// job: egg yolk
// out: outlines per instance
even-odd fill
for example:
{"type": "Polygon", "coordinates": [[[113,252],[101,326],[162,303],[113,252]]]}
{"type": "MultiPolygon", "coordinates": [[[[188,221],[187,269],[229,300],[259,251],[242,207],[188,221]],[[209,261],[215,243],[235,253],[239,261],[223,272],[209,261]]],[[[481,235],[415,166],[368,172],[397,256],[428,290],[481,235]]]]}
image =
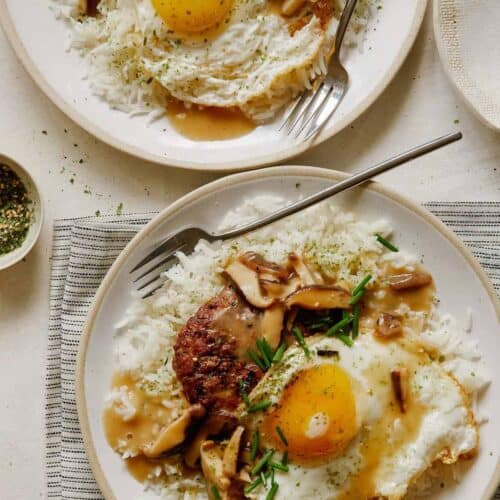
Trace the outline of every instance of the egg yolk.
{"type": "Polygon", "coordinates": [[[190,33],[202,32],[217,25],[229,16],[234,0],[152,0],[153,5],[158,15],[165,21],[169,28],[177,32],[190,33]]]}
{"type": "Polygon", "coordinates": [[[334,457],[343,451],[357,433],[355,400],[349,376],[341,367],[333,364],[326,364],[301,371],[285,389],[279,406],[264,419],[261,430],[263,437],[272,443],[274,448],[288,451],[290,458],[300,462],[334,457]],[[279,425],[289,446],[283,443],[276,430],[279,425]]]}

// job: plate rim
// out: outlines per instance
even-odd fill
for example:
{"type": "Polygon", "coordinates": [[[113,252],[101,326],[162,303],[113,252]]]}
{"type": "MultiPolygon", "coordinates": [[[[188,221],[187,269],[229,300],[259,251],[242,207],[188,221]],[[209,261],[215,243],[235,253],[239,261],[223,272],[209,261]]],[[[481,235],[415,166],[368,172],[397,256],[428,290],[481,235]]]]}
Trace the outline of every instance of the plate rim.
{"type": "Polygon", "coordinates": [[[452,69],[447,53],[450,45],[445,43],[445,39],[441,36],[440,19],[440,13],[442,4],[442,0],[434,0],[433,5],[433,26],[434,36],[440,59],[443,68],[449,81],[452,83],[453,87],[476,117],[482,123],[489,128],[500,133],[500,121],[497,123],[491,120],[484,115],[476,105],[476,102],[464,90],[458,83],[456,79],[458,73],[452,69]]]}
{"type": "MultiPolygon", "coordinates": [[[[173,217],[187,205],[199,198],[243,182],[272,177],[299,176],[313,177],[336,181],[348,178],[348,174],[334,170],[310,166],[291,165],[269,168],[262,172],[258,170],[231,175],[207,184],[183,196],[165,208],[140,230],[119,255],[105,276],[91,304],[80,340],[75,371],[75,387],[78,415],[86,454],[97,482],[106,500],[117,500],[112,492],[100,463],[92,440],[85,396],[85,373],[87,349],[96,317],[109,287],[120,269],[126,262],[133,249],[138,245],[167,218],[173,217]]],[[[370,181],[362,187],[387,197],[423,218],[454,246],[467,261],[477,276],[488,295],[497,316],[500,322],[500,301],[489,278],[470,251],[454,232],[427,209],[393,190],[375,181],[370,181]]],[[[495,472],[492,476],[482,500],[489,500],[500,482],[500,461],[498,460],[495,472]]]]}
{"type": "Polygon", "coordinates": [[[0,23],[13,50],[25,69],[32,79],[57,108],[92,136],[120,151],[124,152],[134,157],[167,167],[176,167],[191,170],[221,172],[249,170],[285,161],[321,144],[331,138],[349,125],[362,115],[380,96],[393,80],[401,68],[415,42],[422,25],[429,0],[417,0],[416,10],[409,33],[392,64],[384,77],[370,94],[360,101],[353,111],[344,117],[330,129],[325,129],[315,141],[301,142],[281,152],[272,153],[259,157],[250,157],[244,160],[214,162],[207,165],[201,162],[178,160],[169,160],[167,156],[158,155],[115,138],[99,126],[85,117],[60,96],[56,89],[52,87],[39,70],[25,48],[22,40],[16,30],[5,0],[0,0],[0,23]]]}

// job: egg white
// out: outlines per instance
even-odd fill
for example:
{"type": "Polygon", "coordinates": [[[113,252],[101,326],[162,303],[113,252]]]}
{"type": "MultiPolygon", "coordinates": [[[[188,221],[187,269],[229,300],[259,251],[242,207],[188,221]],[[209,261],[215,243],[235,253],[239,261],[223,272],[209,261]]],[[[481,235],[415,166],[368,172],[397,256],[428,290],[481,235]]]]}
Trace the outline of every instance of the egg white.
{"type": "MultiPolygon", "coordinates": [[[[381,444],[379,462],[372,478],[374,488],[373,495],[383,495],[391,500],[402,498],[410,485],[436,460],[452,463],[475,450],[478,442],[477,428],[463,389],[438,363],[431,360],[417,344],[403,340],[381,343],[368,333],[358,338],[351,349],[337,339],[322,337],[311,338],[307,341],[312,354],[309,359],[300,347],[290,346],[281,364],[272,367],[250,395],[251,403],[268,399],[276,406],[280,401],[280,396],[287,385],[299,371],[324,363],[337,363],[351,377],[356,406],[358,433],[342,454],[324,463],[309,466],[289,463],[289,472],[276,475],[280,486],[276,498],[340,498],[348,491],[365,466],[364,447],[378,426],[382,425],[386,437],[381,444]],[[390,380],[390,370],[396,367],[410,367],[410,404],[407,415],[411,416],[412,406],[417,405],[423,409],[418,430],[407,428],[413,421],[403,414],[396,418],[383,418],[387,413],[394,412],[395,401],[390,380]],[[338,359],[317,356],[317,349],[339,351],[338,359]],[[413,432],[410,441],[404,436],[413,432]]],[[[265,417],[262,413],[248,415],[242,408],[242,419],[252,429],[258,429],[265,417]]],[[[266,498],[266,490],[255,490],[255,498],[266,498]]]]}
{"type": "Polygon", "coordinates": [[[152,6],[147,2],[139,2],[143,14],[155,17],[155,35],[151,51],[146,52],[143,58],[144,67],[171,95],[180,100],[204,106],[239,107],[248,115],[256,119],[267,117],[310,83],[320,73],[324,72],[326,56],[331,45],[334,20],[331,27],[325,31],[316,17],[292,36],[289,31],[288,21],[268,11],[268,0],[236,0],[230,17],[222,29],[212,36],[191,38],[174,32],[156,15],[152,6]]]}

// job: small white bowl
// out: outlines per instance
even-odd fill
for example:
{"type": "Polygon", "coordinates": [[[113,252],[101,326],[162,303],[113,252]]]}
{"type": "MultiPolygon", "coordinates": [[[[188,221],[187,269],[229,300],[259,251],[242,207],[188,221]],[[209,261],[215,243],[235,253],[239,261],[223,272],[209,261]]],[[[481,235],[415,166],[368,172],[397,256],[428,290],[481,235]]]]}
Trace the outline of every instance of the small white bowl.
{"type": "Polygon", "coordinates": [[[33,219],[23,244],[18,248],[6,254],[0,255],[0,271],[9,267],[17,263],[27,255],[33,247],[39,237],[43,221],[43,207],[41,197],[37,186],[30,174],[25,169],[12,159],[0,153],[0,163],[8,166],[16,173],[26,187],[29,197],[32,202],[33,215],[33,219]]]}

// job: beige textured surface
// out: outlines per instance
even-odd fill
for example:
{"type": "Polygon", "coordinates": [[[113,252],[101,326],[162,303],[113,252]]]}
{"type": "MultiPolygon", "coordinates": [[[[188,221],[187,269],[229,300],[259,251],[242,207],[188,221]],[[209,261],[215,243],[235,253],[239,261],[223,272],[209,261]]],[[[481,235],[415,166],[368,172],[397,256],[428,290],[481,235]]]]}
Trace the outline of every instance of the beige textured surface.
{"type": "Polygon", "coordinates": [[[457,88],[463,95],[466,101],[486,124],[500,131],[500,2],[496,0],[435,0],[434,9],[434,22],[436,39],[444,67],[457,88]]]}
{"type": "MultiPolygon", "coordinates": [[[[168,169],[121,154],[90,136],[61,113],[39,90],[22,68],[0,30],[0,103],[0,150],[27,166],[41,187],[46,204],[46,221],[38,244],[27,260],[0,274],[0,454],[0,499],[5,500],[31,500],[43,497],[43,408],[44,366],[47,332],[52,220],[56,218],[84,216],[99,210],[103,213],[114,213],[120,202],[124,212],[158,210],[192,189],[218,177],[213,174],[168,169]]],[[[464,106],[443,71],[433,38],[432,17],[428,11],[423,29],[409,58],[393,82],[376,103],[348,129],[307,154],[293,160],[297,164],[316,165],[351,172],[425,140],[459,128],[465,133],[462,142],[380,177],[381,182],[418,201],[467,199],[472,200],[500,200],[500,136],[483,126],[464,106]]]]}

